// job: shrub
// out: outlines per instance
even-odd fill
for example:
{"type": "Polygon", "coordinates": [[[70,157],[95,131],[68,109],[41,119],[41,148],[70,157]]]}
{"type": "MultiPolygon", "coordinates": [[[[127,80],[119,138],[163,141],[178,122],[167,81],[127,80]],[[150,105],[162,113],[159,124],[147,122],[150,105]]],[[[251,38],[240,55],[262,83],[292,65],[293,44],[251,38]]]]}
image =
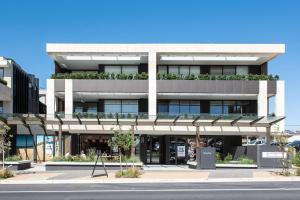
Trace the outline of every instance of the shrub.
{"type": "Polygon", "coordinates": [[[22,157],[19,155],[13,155],[15,156],[10,156],[6,158],[5,157],[5,161],[18,161],[22,160],[22,157]]]}
{"type": "Polygon", "coordinates": [[[299,152],[295,154],[292,159],[292,164],[298,167],[300,167],[300,152],[299,152]]]}
{"type": "Polygon", "coordinates": [[[2,169],[0,171],[0,179],[5,179],[13,177],[14,175],[12,171],[6,168],[2,169]]]}
{"type": "Polygon", "coordinates": [[[226,162],[232,161],[233,158],[231,154],[229,152],[224,159],[225,163],[226,162]]]}
{"type": "Polygon", "coordinates": [[[117,173],[115,175],[115,177],[120,178],[139,178],[141,174],[140,170],[138,168],[132,167],[127,170],[119,171],[117,171],[117,173]]]}
{"type": "Polygon", "coordinates": [[[254,160],[251,159],[244,155],[243,155],[238,158],[239,164],[254,164],[255,163],[254,160]]]}
{"type": "Polygon", "coordinates": [[[221,154],[218,152],[216,152],[215,157],[216,163],[222,163],[223,161],[221,157],[221,154]]]}

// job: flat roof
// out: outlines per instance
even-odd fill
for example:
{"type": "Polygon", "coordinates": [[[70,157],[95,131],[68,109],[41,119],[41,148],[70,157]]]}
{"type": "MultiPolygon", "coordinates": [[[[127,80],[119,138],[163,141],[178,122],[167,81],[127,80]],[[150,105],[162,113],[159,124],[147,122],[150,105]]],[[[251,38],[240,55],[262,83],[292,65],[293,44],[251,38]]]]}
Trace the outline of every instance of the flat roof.
{"type": "Polygon", "coordinates": [[[48,43],[46,46],[46,51],[51,58],[67,68],[78,68],[78,66],[95,67],[101,62],[101,64],[131,64],[148,63],[148,53],[153,52],[157,54],[157,64],[188,64],[203,65],[207,64],[244,65],[260,65],[269,61],[279,55],[285,53],[285,44],[75,44],[53,43],[48,43]],[[112,57],[114,56],[128,56],[125,61],[108,60],[107,57],[112,57]],[[130,60],[130,57],[138,56],[138,59],[130,60]],[[105,60],[101,60],[101,58],[106,57],[105,60]],[[172,60],[172,58],[177,58],[176,60],[172,60]],[[248,58],[245,60],[242,58],[248,58]]]}

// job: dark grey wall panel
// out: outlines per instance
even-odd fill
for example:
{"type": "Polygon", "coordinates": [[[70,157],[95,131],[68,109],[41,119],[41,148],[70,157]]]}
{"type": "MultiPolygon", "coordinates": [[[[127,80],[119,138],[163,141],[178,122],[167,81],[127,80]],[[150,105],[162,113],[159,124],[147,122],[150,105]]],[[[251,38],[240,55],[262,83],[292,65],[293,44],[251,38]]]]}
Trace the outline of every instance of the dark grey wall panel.
{"type": "Polygon", "coordinates": [[[276,94],[277,86],[277,82],[275,81],[268,81],[267,90],[268,90],[268,94],[272,94],[275,95],[276,94]]]}
{"type": "Polygon", "coordinates": [[[73,80],[73,91],[76,92],[127,92],[144,93],[148,92],[148,80],[73,80]]]}
{"type": "Polygon", "coordinates": [[[65,88],[65,80],[63,79],[56,79],[54,85],[55,83],[55,91],[58,92],[64,92],[65,88]]]}
{"type": "Polygon", "coordinates": [[[257,81],[247,81],[215,80],[158,80],[157,83],[157,91],[161,93],[171,93],[175,92],[190,93],[208,93],[241,94],[257,94],[259,90],[259,82],[257,81]]]}

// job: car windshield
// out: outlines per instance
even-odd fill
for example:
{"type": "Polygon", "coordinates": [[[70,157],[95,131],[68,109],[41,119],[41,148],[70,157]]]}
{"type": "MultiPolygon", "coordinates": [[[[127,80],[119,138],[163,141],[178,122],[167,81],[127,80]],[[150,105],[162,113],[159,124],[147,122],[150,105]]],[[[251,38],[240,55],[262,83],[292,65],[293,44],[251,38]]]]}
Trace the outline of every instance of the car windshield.
{"type": "Polygon", "coordinates": [[[287,145],[292,146],[299,145],[300,143],[300,141],[294,141],[291,143],[287,145]]]}

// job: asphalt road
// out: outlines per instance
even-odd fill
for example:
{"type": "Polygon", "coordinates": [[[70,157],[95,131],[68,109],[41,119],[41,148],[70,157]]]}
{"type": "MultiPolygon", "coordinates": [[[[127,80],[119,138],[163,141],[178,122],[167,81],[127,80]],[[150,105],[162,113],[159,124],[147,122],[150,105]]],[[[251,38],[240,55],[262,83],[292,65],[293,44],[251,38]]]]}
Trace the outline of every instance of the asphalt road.
{"type": "Polygon", "coordinates": [[[254,199],[259,200],[268,199],[277,200],[300,199],[300,182],[257,182],[237,183],[231,182],[233,183],[158,183],[146,183],[130,184],[126,183],[118,184],[51,184],[28,185],[30,184],[18,185],[5,184],[0,185],[0,200],[13,200],[17,199],[24,200],[60,200],[65,199],[72,200],[89,199],[87,200],[99,199],[112,200],[119,199],[123,200],[148,199],[166,200],[170,199],[174,200],[178,199],[182,200],[191,199],[212,199],[216,200],[220,199],[225,200],[233,200],[238,199],[243,200],[254,199]]]}

